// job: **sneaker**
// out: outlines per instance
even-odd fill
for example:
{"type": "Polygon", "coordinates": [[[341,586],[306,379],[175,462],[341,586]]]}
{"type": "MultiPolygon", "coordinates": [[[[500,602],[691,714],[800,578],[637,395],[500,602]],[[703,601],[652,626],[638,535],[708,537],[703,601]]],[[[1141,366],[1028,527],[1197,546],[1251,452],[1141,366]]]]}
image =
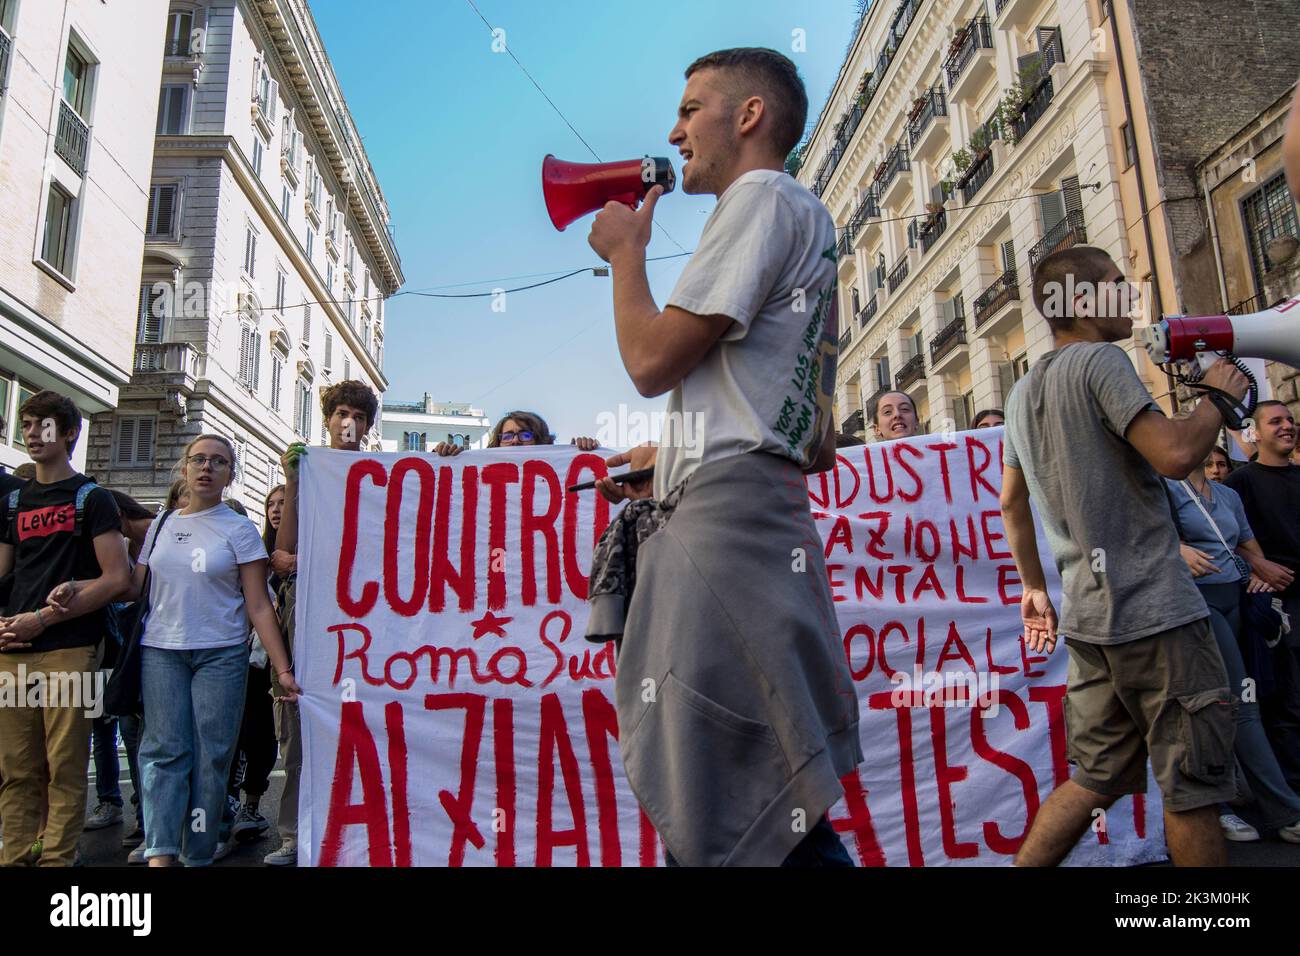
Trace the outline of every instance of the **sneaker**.
{"type": "Polygon", "coordinates": [[[296,841],[285,839],[279,849],[265,856],[263,862],[269,866],[295,866],[297,861],[297,854],[296,841]]]}
{"type": "Polygon", "coordinates": [[[235,839],[244,842],[259,839],[269,830],[269,823],[258,809],[258,802],[256,798],[249,798],[240,808],[232,827],[232,834],[235,839]]]}
{"type": "Polygon", "coordinates": [[[124,834],[121,845],[125,848],[134,847],[142,843],[145,835],[141,825],[137,822],[135,828],[124,834]]]}
{"type": "Polygon", "coordinates": [[[214,852],[213,861],[215,862],[223,859],[229,856],[234,849],[235,844],[233,839],[226,839],[218,842],[217,846],[214,852]]]}
{"type": "Polygon", "coordinates": [[[128,865],[144,865],[148,863],[145,854],[146,848],[143,842],[130,852],[127,858],[128,865]]]}
{"type": "Polygon", "coordinates": [[[88,831],[105,828],[122,822],[123,818],[123,812],[121,807],[108,802],[100,802],[85,820],[84,829],[88,831]]]}
{"type": "Polygon", "coordinates": [[[1278,835],[1282,840],[1291,843],[1300,843],[1300,821],[1285,827],[1279,828],[1278,835]]]}
{"type": "MultiPolygon", "coordinates": [[[[1236,814],[1226,813],[1220,815],[1219,820],[1225,839],[1234,842],[1254,842],[1260,840],[1260,835],[1257,829],[1247,823],[1236,814]]],[[[1297,842],[1300,842],[1300,832],[1297,832],[1297,842]]]]}

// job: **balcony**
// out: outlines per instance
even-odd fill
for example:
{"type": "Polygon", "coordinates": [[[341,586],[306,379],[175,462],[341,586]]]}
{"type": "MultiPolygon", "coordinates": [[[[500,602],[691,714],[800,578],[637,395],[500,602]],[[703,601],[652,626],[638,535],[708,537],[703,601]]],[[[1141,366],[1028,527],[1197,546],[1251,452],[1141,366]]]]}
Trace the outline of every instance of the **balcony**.
{"type": "Polygon", "coordinates": [[[298,169],[299,151],[296,144],[291,148],[282,148],[280,163],[282,173],[292,190],[296,190],[300,182],[298,169]]]}
{"type": "Polygon", "coordinates": [[[61,100],[55,143],[55,153],[61,158],[80,176],[85,172],[88,145],[88,128],[84,122],[66,101],[61,100]]]}
{"type": "Polygon", "coordinates": [[[863,409],[857,409],[846,418],[842,423],[840,429],[842,433],[854,436],[865,433],[865,421],[863,409]]]}
{"type": "Polygon", "coordinates": [[[910,197],[912,189],[912,177],[907,149],[903,143],[899,142],[887,154],[873,187],[885,207],[895,207],[900,205],[904,199],[910,197]]]}
{"type": "Polygon", "coordinates": [[[1088,241],[1082,213],[1079,209],[1071,211],[1058,223],[1037,243],[1029,249],[1028,258],[1031,275],[1038,262],[1050,254],[1088,241]]]}
{"type": "Polygon", "coordinates": [[[959,102],[975,97],[992,76],[995,69],[994,48],[990,26],[986,15],[970,20],[958,36],[956,43],[944,64],[943,69],[952,102],[959,102]]]}
{"type": "Polygon", "coordinates": [[[1020,301],[1018,277],[1015,269],[1008,269],[977,297],[974,303],[975,329],[979,331],[1003,313],[1007,306],[1020,301]]]}
{"type": "Polygon", "coordinates": [[[855,231],[852,222],[840,232],[836,247],[837,265],[842,268],[846,265],[855,265],[854,246],[855,231]]]}
{"type": "Polygon", "coordinates": [[[924,378],[925,372],[924,357],[923,353],[918,353],[904,364],[895,377],[895,387],[899,390],[904,390],[924,378]]]}
{"type": "Polygon", "coordinates": [[[938,212],[928,219],[926,223],[919,229],[917,234],[922,254],[927,254],[933,247],[946,230],[948,222],[945,208],[940,208],[938,212]]]}
{"type": "Polygon", "coordinates": [[[855,229],[855,241],[860,247],[865,247],[879,234],[881,214],[878,201],[874,190],[868,190],[863,196],[853,214],[851,221],[855,229]]]}
{"type": "Polygon", "coordinates": [[[848,349],[851,343],[852,335],[852,329],[850,325],[839,337],[839,351],[842,355],[848,349]]]}
{"type": "Polygon", "coordinates": [[[930,343],[931,363],[932,369],[937,367],[944,358],[954,354],[957,349],[967,344],[966,336],[965,315],[957,315],[952,321],[935,335],[930,343]]]}
{"type": "Polygon", "coordinates": [[[856,318],[860,328],[866,328],[874,319],[878,313],[879,303],[878,295],[874,292],[870,293],[867,301],[858,312],[856,318]]]}
{"type": "Polygon", "coordinates": [[[919,160],[929,160],[937,156],[950,141],[947,106],[942,87],[936,86],[923,94],[908,124],[908,136],[912,158],[919,160]]]}
{"type": "Polygon", "coordinates": [[[897,290],[908,276],[910,269],[910,260],[906,252],[890,271],[887,278],[888,287],[891,294],[897,290]]]}
{"type": "Polygon", "coordinates": [[[153,343],[136,345],[132,380],[134,384],[143,384],[179,387],[191,394],[198,380],[206,376],[206,356],[190,343],[177,343],[153,343]]]}
{"type": "Polygon", "coordinates": [[[1042,4],[1043,0],[995,0],[994,27],[999,30],[1009,30],[1013,28],[1022,30],[1030,25],[1042,4]]]}
{"type": "Polygon", "coordinates": [[[1012,122],[1013,135],[1016,143],[1022,142],[1028,132],[1037,121],[1046,111],[1052,101],[1054,94],[1054,86],[1050,76],[1045,76],[1039,83],[1019,114],[1012,122]]]}
{"type": "Polygon", "coordinates": [[[994,170],[994,161],[992,149],[973,161],[954,185],[962,194],[964,204],[970,204],[983,186],[989,181],[994,170]]]}

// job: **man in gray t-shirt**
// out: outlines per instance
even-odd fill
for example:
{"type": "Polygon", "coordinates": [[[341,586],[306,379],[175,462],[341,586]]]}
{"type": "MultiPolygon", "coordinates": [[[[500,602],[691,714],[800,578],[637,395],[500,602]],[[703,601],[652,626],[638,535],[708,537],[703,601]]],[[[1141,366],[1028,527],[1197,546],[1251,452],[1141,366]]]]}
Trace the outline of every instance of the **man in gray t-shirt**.
{"type": "MultiPolygon", "coordinates": [[[[1007,399],[1002,509],[1007,536],[1023,585],[1022,612],[1027,646],[1052,651],[1059,631],[1071,656],[1065,709],[1070,756],[1076,772],[1045,801],[1015,859],[1018,866],[1059,864],[1102,811],[1122,795],[1145,791],[1148,758],[1164,799],[1166,839],[1175,865],[1222,865],[1227,861],[1216,806],[1234,795],[1232,706],[1226,675],[1207,621],[1208,611],[1181,557],[1160,475],[1180,479],[1199,465],[1214,443],[1223,419],[1213,403],[1202,401],[1188,417],[1170,420],[1154,405],[1125,352],[1113,343],[1131,336],[1130,295],[1122,273],[1105,251],[1084,245],[1053,253],[1038,264],[1033,277],[1034,303],[1051,326],[1054,349],[1037,361],[1007,399]],[[1031,498],[1036,504],[1062,579],[1062,610],[1059,618],[1047,592],[1036,542],[1031,498]]],[[[1246,378],[1222,361],[1205,373],[1205,383],[1239,398],[1246,392],[1246,378]]]]}

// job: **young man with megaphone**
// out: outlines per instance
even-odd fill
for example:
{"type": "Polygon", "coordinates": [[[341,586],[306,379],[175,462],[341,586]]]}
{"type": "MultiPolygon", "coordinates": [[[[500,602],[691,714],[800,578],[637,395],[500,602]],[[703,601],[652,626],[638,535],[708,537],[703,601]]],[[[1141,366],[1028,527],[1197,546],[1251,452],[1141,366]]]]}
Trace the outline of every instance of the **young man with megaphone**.
{"type": "Polygon", "coordinates": [[[649,290],[644,259],[660,187],[651,189],[639,211],[612,201],[597,215],[588,241],[612,266],[615,323],[620,356],[637,389],[646,398],[670,392],[667,421],[694,423],[690,444],[669,428],[660,447],[640,447],[608,459],[609,466],[655,467],[653,481],[621,486],[606,478],[598,486],[608,500],[655,498],[655,531],[639,547],[615,682],[621,748],[631,788],[665,842],[670,865],[853,865],[825,813],[844,794],[838,779],[861,762],[857,698],[843,651],[803,474],[832,467],[835,449],[831,405],[837,356],[835,234],[833,220],[818,199],[783,171],[785,158],[803,134],[808,98],[792,61],[773,50],[736,48],[701,57],[686,70],[687,84],[669,140],[683,155],[683,191],[719,197],[695,252],[661,311],[649,290]]]}

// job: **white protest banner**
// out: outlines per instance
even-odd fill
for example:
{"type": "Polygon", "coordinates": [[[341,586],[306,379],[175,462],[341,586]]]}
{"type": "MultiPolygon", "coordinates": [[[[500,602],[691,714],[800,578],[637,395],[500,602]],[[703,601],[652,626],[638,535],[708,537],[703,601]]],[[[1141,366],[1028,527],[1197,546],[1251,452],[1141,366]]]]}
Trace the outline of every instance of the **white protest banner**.
{"type": "MultiPolygon", "coordinates": [[[[593,547],[612,511],[594,491],[567,493],[566,487],[604,474],[603,453],[581,453],[566,445],[467,452],[454,458],[402,453],[360,454],[312,448],[302,472],[296,650],[304,743],[299,862],[312,865],[661,866],[662,845],[628,789],[619,758],[613,698],[614,649],[584,641],[587,578],[593,547]]],[[[810,500],[823,539],[845,652],[859,690],[864,764],[844,778],[846,798],[829,813],[855,860],[862,865],[1004,864],[1010,861],[1040,803],[1065,775],[1064,647],[1049,657],[1024,648],[1019,622],[1019,588],[998,512],[1000,429],[842,449],[836,472],[809,479],[810,500]]],[[[1068,862],[1125,865],[1164,856],[1159,797],[1152,785],[1146,799],[1123,799],[1097,820],[1068,862]]],[[[1045,568],[1058,586],[1040,533],[1045,568]]]]}

